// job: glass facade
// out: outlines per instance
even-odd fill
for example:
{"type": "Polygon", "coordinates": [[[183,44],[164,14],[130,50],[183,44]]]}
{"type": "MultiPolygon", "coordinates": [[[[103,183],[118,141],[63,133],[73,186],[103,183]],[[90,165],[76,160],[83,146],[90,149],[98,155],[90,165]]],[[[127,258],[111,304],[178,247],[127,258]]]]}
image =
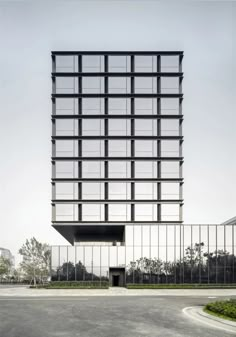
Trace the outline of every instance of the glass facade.
{"type": "Polygon", "coordinates": [[[159,225],[126,225],[125,234],[125,245],[115,245],[99,242],[90,245],[86,243],[73,246],[52,246],[52,280],[108,280],[110,267],[125,268],[126,283],[236,283],[236,259],[235,255],[236,247],[236,225],[159,225]]]}

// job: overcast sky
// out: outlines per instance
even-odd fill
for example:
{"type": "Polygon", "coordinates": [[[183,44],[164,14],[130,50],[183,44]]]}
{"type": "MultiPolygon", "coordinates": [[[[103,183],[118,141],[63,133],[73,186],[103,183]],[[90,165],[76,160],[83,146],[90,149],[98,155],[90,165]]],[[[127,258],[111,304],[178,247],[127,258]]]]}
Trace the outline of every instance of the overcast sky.
{"type": "Polygon", "coordinates": [[[15,254],[26,238],[34,236],[39,240],[53,244],[65,244],[66,242],[51,226],[51,187],[50,183],[51,173],[51,99],[51,50],[183,50],[185,55],[183,63],[184,77],[184,155],[185,159],[184,170],[184,219],[185,223],[218,223],[236,215],[236,84],[235,48],[236,18],[236,3],[228,1],[150,1],[146,0],[106,1],[69,1],[0,1],[0,152],[0,246],[8,248],[15,254]]]}

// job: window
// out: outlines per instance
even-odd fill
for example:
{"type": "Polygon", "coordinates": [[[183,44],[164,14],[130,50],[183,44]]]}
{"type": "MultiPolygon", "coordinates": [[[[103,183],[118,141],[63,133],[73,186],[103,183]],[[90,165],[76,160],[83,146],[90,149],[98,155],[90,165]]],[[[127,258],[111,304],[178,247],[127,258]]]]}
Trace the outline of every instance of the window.
{"type": "Polygon", "coordinates": [[[128,204],[110,204],[109,207],[109,221],[130,221],[130,205],[128,204]]]}
{"type": "Polygon", "coordinates": [[[74,183],[56,183],[55,187],[56,193],[56,199],[78,199],[78,184],[74,183]]]}
{"type": "Polygon", "coordinates": [[[69,161],[68,162],[64,161],[57,161],[55,164],[55,176],[53,177],[60,178],[77,178],[78,176],[78,164],[77,162],[69,161]]]}
{"type": "Polygon", "coordinates": [[[161,80],[161,93],[179,93],[179,78],[177,77],[162,77],[161,80]]]}
{"type": "Polygon", "coordinates": [[[102,77],[83,77],[82,82],[83,93],[104,93],[104,78],[102,77]]]}
{"type": "Polygon", "coordinates": [[[130,162],[122,161],[111,161],[108,163],[109,167],[109,178],[130,178],[131,170],[130,166],[130,162]]]}
{"type": "Polygon", "coordinates": [[[135,164],[135,177],[138,178],[156,178],[157,176],[157,162],[151,161],[136,161],[135,164]]]}
{"type": "Polygon", "coordinates": [[[130,78],[122,77],[110,77],[109,80],[109,93],[130,93],[130,78]]]}
{"type": "Polygon", "coordinates": [[[130,99],[128,98],[109,98],[109,114],[130,114],[130,99]]]}
{"type": "Polygon", "coordinates": [[[77,120],[69,119],[57,119],[55,124],[56,128],[56,136],[69,136],[78,135],[78,122],[77,120]]]}
{"type": "Polygon", "coordinates": [[[156,141],[142,140],[143,141],[137,140],[135,142],[135,156],[138,157],[155,157],[157,154],[157,146],[156,141]]]}
{"type": "Polygon", "coordinates": [[[82,60],[83,72],[103,72],[104,70],[104,56],[94,55],[86,55],[82,57],[82,60]]]}
{"type": "Polygon", "coordinates": [[[157,91],[157,79],[152,77],[136,77],[135,80],[135,93],[156,93],[157,91]]]}
{"type": "Polygon", "coordinates": [[[109,122],[109,135],[112,136],[123,136],[121,135],[127,136],[125,135],[129,136],[130,134],[130,120],[122,119],[110,119],[109,122]]]}
{"type": "Polygon", "coordinates": [[[135,122],[135,135],[138,136],[156,136],[157,134],[157,122],[156,120],[146,119],[136,119],[135,122]]]}
{"type": "Polygon", "coordinates": [[[109,194],[109,199],[113,200],[124,199],[122,200],[130,199],[131,197],[131,187],[130,183],[109,183],[109,191],[108,196],[109,194]]]}
{"type": "Polygon", "coordinates": [[[128,56],[109,56],[109,72],[129,72],[130,70],[130,57],[128,56]]]}
{"type": "Polygon", "coordinates": [[[104,141],[102,140],[83,140],[82,143],[82,151],[83,157],[103,157],[104,155],[104,141]]]}
{"type": "Polygon", "coordinates": [[[78,93],[78,78],[74,77],[56,77],[56,93],[62,93],[66,94],[73,93],[78,93]]]}
{"type": "Polygon", "coordinates": [[[100,119],[84,119],[82,123],[82,135],[85,136],[100,136],[104,135],[104,121],[100,119]]]}
{"type": "Polygon", "coordinates": [[[82,207],[82,215],[83,221],[104,221],[104,205],[102,204],[83,204],[82,207]]]}
{"type": "Polygon", "coordinates": [[[161,98],[161,114],[168,114],[166,115],[173,114],[179,114],[179,99],[175,98],[161,98]]]}
{"type": "Polygon", "coordinates": [[[63,114],[64,115],[68,114],[69,115],[78,114],[78,99],[72,98],[57,98],[56,101],[55,105],[56,110],[56,114],[59,115],[63,114]]]}
{"type": "Polygon", "coordinates": [[[156,205],[148,204],[136,204],[135,207],[135,221],[156,221],[157,219],[157,207],[156,205]]]}
{"type": "Polygon", "coordinates": [[[162,204],[161,207],[162,221],[179,221],[179,205],[177,204],[162,204]]]}
{"type": "Polygon", "coordinates": [[[175,119],[162,119],[161,122],[161,135],[164,136],[178,136],[179,134],[179,120],[175,119]]]}
{"type": "Polygon", "coordinates": [[[56,143],[56,156],[61,157],[73,157],[73,156],[77,157],[78,155],[78,143],[77,141],[69,140],[57,140],[56,143]]]}
{"type": "Polygon", "coordinates": [[[153,72],[157,71],[156,69],[157,61],[157,57],[155,56],[135,56],[135,71],[138,72],[153,72]]]}
{"type": "Polygon", "coordinates": [[[103,178],[104,176],[104,163],[100,161],[84,161],[83,160],[82,165],[83,178],[103,178]]]}
{"type": "Polygon", "coordinates": [[[179,199],[179,183],[162,183],[161,186],[161,198],[164,199],[179,199]]]}
{"type": "Polygon", "coordinates": [[[55,208],[56,216],[56,221],[78,221],[78,207],[77,205],[69,204],[57,204],[55,205],[56,209],[55,208]]]}
{"type": "Polygon", "coordinates": [[[149,115],[156,114],[157,112],[157,104],[156,99],[148,98],[135,98],[135,114],[142,115],[149,115]]]}
{"type": "Polygon", "coordinates": [[[164,72],[178,72],[179,70],[179,56],[175,55],[177,56],[161,56],[161,71],[164,72]]]}
{"type": "Polygon", "coordinates": [[[94,182],[92,183],[88,182],[83,182],[82,185],[82,199],[87,200],[89,199],[98,200],[104,199],[104,183],[94,182]]]}
{"type": "Polygon", "coordinates": [[[138,200],[153,200],[157,199],[157,184],[155,183],[146,182],[144,183],[135,183],[135,199],[138,200]]]}
{"type": "Polygon", "coordinates": [[[78,70],[78,56],[72,56],[66,55],[67,56],[57,55],[56,58],[56,72],[77,72],[78,70]]]}
{"type": "Polygon", "coordinates": [[[168,157],[178,157],[179,155],[179,142],[177,141],[171,140],[161,141],[161,156],[168,157]]]}
{"type": "Polygon", "coordinates": [[[162,178],[178,178],[180,177],[179,170],[179,162],[173,161],[174,162],[168,161],[162,161],[161,164],[161,174],[162,178]]]}
{"type": "Polygon", "coordinates": [[[100,98],[83,98],[82,103],[82,113],[85,115],[102,114],[104,114],[104,99],[100,98]]]}
{"type": "Polygon", "coordinates": [[[108,145],[109,151],[109,156],[114,157],[130,157],[130,141],[128,140],[109,140],[109,147],[108,145]]]}

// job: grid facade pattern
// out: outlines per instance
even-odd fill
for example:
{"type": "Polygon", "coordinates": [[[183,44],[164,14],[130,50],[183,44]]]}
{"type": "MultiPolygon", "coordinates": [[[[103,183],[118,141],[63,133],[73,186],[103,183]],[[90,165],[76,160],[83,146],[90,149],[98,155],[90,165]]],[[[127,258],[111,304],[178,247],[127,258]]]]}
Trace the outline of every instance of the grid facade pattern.
{"type": "Polygon", "coordinates": [[[183,116],[182,111],[182,82],[183,78],[182,67],[183,52],[52,52],[52,220],[53,224],[110,223],[151,223],[182,223],[183,190],[182,166],[183,162],[182,147],[183,140],[182,131],[183,116]]]}

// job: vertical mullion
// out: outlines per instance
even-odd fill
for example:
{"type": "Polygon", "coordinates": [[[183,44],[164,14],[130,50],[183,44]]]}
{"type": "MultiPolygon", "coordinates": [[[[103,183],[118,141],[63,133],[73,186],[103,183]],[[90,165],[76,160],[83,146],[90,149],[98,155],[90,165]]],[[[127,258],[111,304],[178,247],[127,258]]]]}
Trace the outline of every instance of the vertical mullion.
{"type": "MultiPolygon", "coordinates": [[[[82,94],[83,90],[82,89],[82,70],[83,72],[82,65],[82,55],[78,55],[78,71],[80,75],[78,79],[78,90],[79,94],[82,94]]],[[[79,159],[78,164],[78,174],[79,178],[82,178],[82,151],[82,141],[80,138],[78,141],[78,155],[79,159]]],[[[78,205],[78,221],[82,221],[83,217],[82,216],[82,184],[81,180],[78,184],[78,196],[81,201],[78,205]]],[[[83,115],[82,102],[82,97],[78,97],[78,113],[79,115],[83,115]]],[[[78,125],[78,136],[80,137],[83,135],[82,130],[83,125],[82,124],[82,118],[79,118],[78,125]]]]}
{"type": "MultiPolygon", "coordinates": [[[[161,180],[160,182],[161,176],[161,163],[160,159],[158,159],[157,164],[157,176],[158,180],[157,187],[157,197],[158,201],[157,210],[157,220],[159,223],[162,219],[161,210],[161,202],[160,204],[161,198],[161,180]]],[[[157,137],[161,137],[161,120],[159,117],[157,120],[157,137]]],[[[157,54],[157,73],[161,73],[161,56],[157,54]]],[[[159,138],[157,141],[157,157],[160,158],[161,156],[161,141],[159,138]]],[[[157,94],[160,94],[161,90],[161,77],[157,75],[157,94]]],[[[161,99],[157,97],[157,115],[161,115],[161,99]]]]}
{"type": "MultiPolygon", "coordinates": [[[[104,80],[104,93],[108,95],[109,89],[109,76],[108,78],[107,74],[109,71],[109,60],[108,55],[104,55],[104,69],[106,74],[104,80]]],[[[105,221],[109,221],[109,206],[108,202],[109,196],[109,188],[108,181],[105,181],[104,185],[105,197],[106,203],[104,204],[105,220],[105,221]]],[[[104,135],[107,136],[109,135],[109,119],[105,117],[104,122],[104,135]]],[[[109,156],[109,143],[108,139],[104,139],[104,154],[106,158],[109,156]]],[[[107,115],[109,114],[109,105],[108,97],[105,97],[104,102],[104,114],[107,115]]],[[[107,179],[109,178],[109,174],[108,170],[109,170],[108,164],[108,160],[105,160],[104,163],[104,168],[105,178],[107,179]]]]}
{"type": "MultiPolygon", "coordinates": [[[[131,183],[131,202],[132,200],[131,207],[131,221],[135,221],[135,201],[134,203],[135,197],[135,183],[133,180],[131,183]]],[[[131,178],[135,178],[135,159],[134,161],[135,153],[135,140],[131,138],[131,159],[132,157],[131,164],[131,178]]],[[[131,95],[135,93],[135,77],[131,76],[130,85],[131,87],[130,86],[131,95]]],[[[130,132],[131,136],[135,136],[135,120],[136,119],[132,118],[130,124],[130,128],[131,128],[130,132]]],[[[135,59],[134,55],[130,55],[131,69],[131,73],[135,73],[135,59]]],[[[130,107],[131,111],[131,115],[135,115],[135,102],[134,97],[131,97],[130,107]]]]}

